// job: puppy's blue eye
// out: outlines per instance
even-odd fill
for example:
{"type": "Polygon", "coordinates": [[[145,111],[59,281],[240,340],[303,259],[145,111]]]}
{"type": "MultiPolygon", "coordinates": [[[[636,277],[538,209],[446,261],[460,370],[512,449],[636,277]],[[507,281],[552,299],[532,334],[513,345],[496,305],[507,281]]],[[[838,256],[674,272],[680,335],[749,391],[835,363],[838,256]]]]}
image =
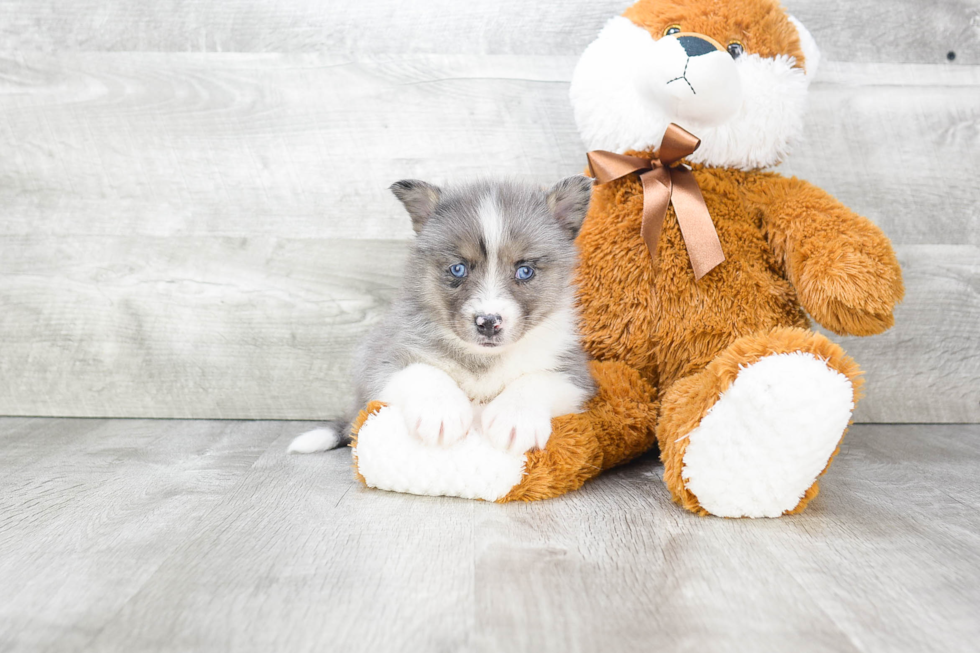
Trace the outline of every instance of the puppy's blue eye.
{"type": "Polygon", "coordinates": [[[467,274],[467,269],[466,264],[458,263],[450,266],[449,270],[452,275],[457,278],[464,278],[467,274]]]}
{"type": "Polygon", "coordinates": [[[534,269],[529,266],[522,266],[517,269],[515,276],[516,280],[524,281],[528,280],[534,276],[534,269]]]}

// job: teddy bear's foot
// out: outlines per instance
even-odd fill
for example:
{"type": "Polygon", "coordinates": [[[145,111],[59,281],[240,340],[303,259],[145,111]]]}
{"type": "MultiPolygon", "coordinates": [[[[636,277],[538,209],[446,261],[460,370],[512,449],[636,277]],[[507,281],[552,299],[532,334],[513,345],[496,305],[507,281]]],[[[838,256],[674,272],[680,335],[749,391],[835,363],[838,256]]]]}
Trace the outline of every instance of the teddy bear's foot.
{"type": "Polygon", "coordinates": [[[827,464],[848,424],[853,406],[853,388],[847,378],[809,353],[795,352],[769,355],[743,369],[695,429],[685,436],[690,440],[683,458],[682,476],[688,489],[709,513],[726,517],[775,517],[793,509],[827,464]]]}
{"type": "Polygon", "coordinates": [[[448,447],[426,445],[408,431],[404,420],[395,407],[372,401],[352,424],[354,465],[357,478],[368,487],[417,494],[454,496],[502,502],[540,500],[556,497],[576,489],[604,470],[627,461],[648,450],[654,442],[653,428],[659,406],[654,389],[634,370],[622,363],[592,361],[591,368],[598,391],[583,413],[565,415],[551,420],[552,432],[545,449],[519,454],[494,448],[475,428],[463,439],[448,447]]]}
{"type": "Polygon", "coordinates": [[[411,494],[453,496],[494,501],[509,493],[523,478],[525,463],[525,455],[496,449],[475,430],[450,446],[427,444],[408,431],[404,417],[396,407],[373,402],[354,425],[358,435],[353,445],[356,468],[360,480],[370,487],[411,494]]]}
{"type": "Polygon", "coordinates": [[[816,479],[827,468],[847,428],[857,397],[860,370],[839,348],[821,335],[800,329],[778,329],[769,333],[740,339],[720,355],[703,371],[677,383],[665,396],[659,434],[665,466],[665,477],[676,499],[692,511],[726,517],[774,517],[801,510],[817,493],[816,479]]]}

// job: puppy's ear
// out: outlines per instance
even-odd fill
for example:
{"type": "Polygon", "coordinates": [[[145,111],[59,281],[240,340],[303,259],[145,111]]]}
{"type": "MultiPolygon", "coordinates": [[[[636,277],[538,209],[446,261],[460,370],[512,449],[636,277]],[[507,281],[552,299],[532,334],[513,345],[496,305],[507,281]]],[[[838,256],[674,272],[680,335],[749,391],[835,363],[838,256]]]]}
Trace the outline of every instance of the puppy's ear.
{"type": "Polygon", "coordinates": [[[419,234],[423,227],[432,214],[439,201],[441,190],[437,187],[423,181],[410,179],[398,181],[391,185],[390,189],[393,193],[402,203],[411,217],[414,231],[419,234]]]}
{"type": "Polygon", "coordinates": [[[550,189],[547,196],[548,206],[557,220],[569,233],[574,240],[581,227],[589,208],[593,182],[591,178],[581,175],[577,175],[561,180],[550,189]]]}

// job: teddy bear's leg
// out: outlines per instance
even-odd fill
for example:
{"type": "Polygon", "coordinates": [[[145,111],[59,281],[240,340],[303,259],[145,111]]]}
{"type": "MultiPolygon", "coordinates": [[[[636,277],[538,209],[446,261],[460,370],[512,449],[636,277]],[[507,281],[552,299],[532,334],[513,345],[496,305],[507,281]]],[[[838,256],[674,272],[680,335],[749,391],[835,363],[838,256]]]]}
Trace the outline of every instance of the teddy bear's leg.
{"type": "Polygon", "coordinates": [[[495,448],[482,437],[467,437],[449,446],[426,444],[415,434],[409,432],[400,408],[372,401],[352,424],[352,450],[356,478],[366,485],[384,490],[424,495],[440,495],[489,500],[498,500],[522,480],[525,462],[524,455],[495,448]]]}
{"type": "Polygon", "coordinates": [[[655,389],[632,368],[618,361],[592,361],[591,370],[597,386],[597,393],[583,413],[558,417],[553,420],[553,431],[545,450],[528,453],[523,480],[498,502],[531,501],[555,497],[576,489],[605,470],[628,461],[648,451],[655,444],[655,429],[659,408],[655,389]]]}
{"type": "Polygon", "coordinates": [[[772,517],[799,512],[818,494],[817,478],[826,470],[837,451],[858,398],[861,370],[841,349],[822,335],[801,328],[781,328],[741,338],[717,355],[704,370],[679,380],[664,392],[657,435],[665,468],[664,477],[675,501],[695,513],[729,517],[772,517]]]}
{"type": "Polygon", "coordinates": [[[620,362],[592,362],[592,372],[597,384],[597,395],[588,402],[585,412],[558,417],[552,420],[552,434],[544,450],[518,454],[495,449],[483,437],[468,437],[450,447],[426,445],[408,433],[403,420],[394,408],[379,402],[371,402],[352,425],[355,476],[365,485],[382,489],[419,494],[444,495],[500,501],[531,501],[555,497],[577,488],[606,469],[644,453],[654,445],[658,404],[654,388],[635,370],[620,362]]]}

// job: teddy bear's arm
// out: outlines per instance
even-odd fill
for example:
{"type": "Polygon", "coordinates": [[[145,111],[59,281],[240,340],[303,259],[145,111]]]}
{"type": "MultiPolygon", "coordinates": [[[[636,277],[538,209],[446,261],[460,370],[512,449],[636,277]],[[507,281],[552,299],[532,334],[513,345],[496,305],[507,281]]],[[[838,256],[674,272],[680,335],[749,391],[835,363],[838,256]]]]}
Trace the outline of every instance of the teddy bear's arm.
{"type": "Polygon", "coordinates": [[[904,294],[901,270],[889,240],[879,228],[867,219],[856,214],[824,191],[802,180],[772,174],[759,176],[749,187],[750,203],[761,209],[770,245],[785,265],[787,276],[796,289],[802,305],[817,322],[833,332],[843,335],[872,335],[888,330],[894,323],[893,310],[904,294]]]}

